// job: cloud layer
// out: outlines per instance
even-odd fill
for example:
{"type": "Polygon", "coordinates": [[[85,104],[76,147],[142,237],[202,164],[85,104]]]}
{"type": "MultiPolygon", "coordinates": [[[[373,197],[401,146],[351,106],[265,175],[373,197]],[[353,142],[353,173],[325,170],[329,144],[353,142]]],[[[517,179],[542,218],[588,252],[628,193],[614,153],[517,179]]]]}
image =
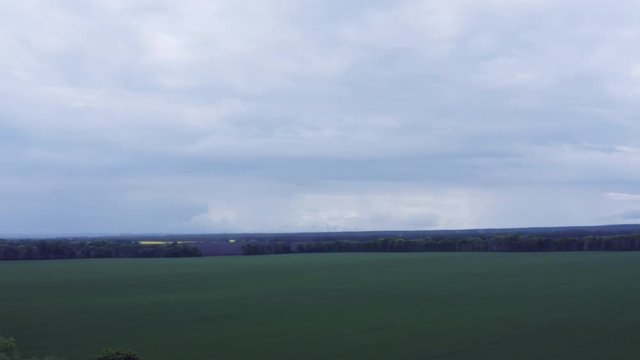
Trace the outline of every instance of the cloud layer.
{"type": "Polygon", "coordinates": [[[416,1],[223,1],[2,1],[0,20],[0,172],[0,233],[303,231],[565,225],[640,222],[640,47],[639,3],[629,0],[610,6],[601,1],[492,0],[416,1]]]}

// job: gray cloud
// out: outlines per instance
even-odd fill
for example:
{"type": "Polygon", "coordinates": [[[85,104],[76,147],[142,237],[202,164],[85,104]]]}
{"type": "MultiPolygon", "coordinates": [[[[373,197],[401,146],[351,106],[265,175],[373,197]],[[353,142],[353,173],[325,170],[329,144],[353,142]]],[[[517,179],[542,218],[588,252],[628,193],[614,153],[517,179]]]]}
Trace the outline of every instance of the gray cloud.
{"type": "Polygon", "coordinates": [[[640,209],[629,209],[624,211],[620,214],[620,218],[628,220],[632,220],[636,221],[640,220],[640,209]]]}
{"type": "Polygon", "coordinates": [[[279,231],[473,227],[585,224],[637,221],[626,215],[630,199],[617,194],[639,194],[640,66],[638,3],[628,0],[611,7],[599,1],[400,1],[396,2],[276,1],[220,2],[182,1],[54,1],[3,2],[0,24],[0,116],[0,201],[0,233],[196,231],[279,231]]]}

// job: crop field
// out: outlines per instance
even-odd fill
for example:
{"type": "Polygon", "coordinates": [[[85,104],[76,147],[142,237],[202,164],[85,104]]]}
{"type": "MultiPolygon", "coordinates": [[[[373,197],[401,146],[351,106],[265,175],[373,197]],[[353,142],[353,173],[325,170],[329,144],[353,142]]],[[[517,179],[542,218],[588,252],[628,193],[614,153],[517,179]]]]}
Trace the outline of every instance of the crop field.
{"type": "Polygon", "coordinates": [[[622,253],[464,253],[310,254],[246,257],[225,257],[166,259],[35,261],[0,262],[0,335],[15,337],[25,356],[52,354],[72,360],[89,360],[105,347],[120,346],[136,350],[147,360],[282,359],[581,359],[640,359],[640,253],[622,253]]]}

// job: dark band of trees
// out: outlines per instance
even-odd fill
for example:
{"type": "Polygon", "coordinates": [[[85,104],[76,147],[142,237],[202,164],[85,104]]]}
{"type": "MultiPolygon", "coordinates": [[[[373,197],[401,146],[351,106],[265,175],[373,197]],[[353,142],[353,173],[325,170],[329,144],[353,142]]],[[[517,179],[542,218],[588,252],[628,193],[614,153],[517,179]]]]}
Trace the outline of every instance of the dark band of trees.
{"type": "Polygon", "coordinates": [[[517,235],[482,237],[443,238],[435,239],[430,238],[418,239],[386,238],[370,241],[353,241],[347,240],[302,242],[298,243],[261,241],[247,243],[243,245],[243,254],[249,255],[296,253],[353,252],[539,252],[562,251],[640,251],[640,234],[632,234],[630,235],[602,236],[592,236],[577,238],[548,238],[535,236],[517,235]]]}
{"type": "Polygon", "coordinates": [[[634,234],[592,236],[561,237],[534,235],[505,235],[428,237],[408,239],[398,237],[367,240],[319,240],[313,241],[294,239],[289,241],[270,239],[243,240],[233,244],[218,240],[182,243],[176,241],[164,244],[143,244],[135,240],[0,240],[0,260],[29,260],[91,258],[142,258],[165,257],[192,257],[203,256],[203,250],[209,255],[225,255],[232,254],[225,247],[230,247],[245,255],[302,253],[351,252],[539,252],[562,251],[640,251],[640,233],[634,234]],[[218,244],[214,251],[209,250],[213,244],[218,244]]]}
{"type": "Polygon", "coordinates": [[[143,258],[166,257],[193,257],[202,256],[200,249],[192,245],[175,242],[164,244],[144,245],[134,241],[109,241],[67,240],[24,240],[16,241],[0,240],[0,260],[34,260],[57,259],[92,258],[143,258]]]}

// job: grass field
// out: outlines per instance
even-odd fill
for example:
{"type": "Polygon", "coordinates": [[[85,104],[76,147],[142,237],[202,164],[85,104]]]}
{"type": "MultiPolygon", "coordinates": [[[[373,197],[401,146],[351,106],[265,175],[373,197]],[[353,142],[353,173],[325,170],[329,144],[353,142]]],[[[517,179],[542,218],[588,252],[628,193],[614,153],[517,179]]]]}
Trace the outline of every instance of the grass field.
{"type": "Polygon", "coordinates": [[[468,253],[412,253],[404,254],[339,254],[165,259],[0,262],[0,335],[16,337],[25,355],[57,354],[72,360],[88,360],[106,346],[125,346],[136,350],[147,360],[280,359],[583,359],[640,359],[640,253],[550,253],[524,254],[468,253]]]}

